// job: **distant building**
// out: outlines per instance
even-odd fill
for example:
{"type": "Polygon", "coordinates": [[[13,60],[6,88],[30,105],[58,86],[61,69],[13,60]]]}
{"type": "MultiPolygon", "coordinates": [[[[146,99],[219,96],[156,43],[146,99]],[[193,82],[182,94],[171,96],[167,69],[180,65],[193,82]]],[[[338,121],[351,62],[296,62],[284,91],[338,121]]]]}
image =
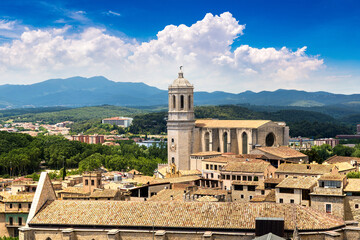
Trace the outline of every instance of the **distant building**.
{"type": "Polygon", "coordinates": [[[123,127],[129,127],[131,124],[133,120],[133,118],[123,117],[113,117],[111,118],[107,118],[102,120],[103,125],[104,124],[108,124],[115,125],[123,127]]]}
{"type": "Polygon", "coordinates": [[[102,143],[100,144],[104,143],[105,140],[103,135],[99,135],[95,134],[96,135],[87,135],[80,134],[72,136],[72,141],[78,141],[90,144],[95,144],[102,143]]]}
{"type": "Polygon", "coordinates": [[[331,146],[332,147],[334,147],[339,144],[339,139],[329,138],[321,138],[323,139],[318,139],[314,140],[314,145],[316,146],[320,146],[324,144],[327,144],[331,146]]]}
{"type": "Polygon", "coordinates": [[[341,139],[360,139],[360,124],[357,124],[357,133],[354,135],[337,135],[336,138],[341,139]]]}

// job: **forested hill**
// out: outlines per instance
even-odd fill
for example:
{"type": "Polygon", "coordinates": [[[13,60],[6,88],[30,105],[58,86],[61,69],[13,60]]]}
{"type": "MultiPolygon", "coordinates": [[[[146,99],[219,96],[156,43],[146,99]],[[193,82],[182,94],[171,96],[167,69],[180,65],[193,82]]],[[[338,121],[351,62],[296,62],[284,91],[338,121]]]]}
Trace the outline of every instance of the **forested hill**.
{"type": "MultiPolygon", "coordinates": [[[[70,107],[93,106],[106,104],[120,106],[145,106],[163,105],[167,103],[168,96],[167,91],[150,86],[140,82],[115,82],[100,76],[88,78],[75,77],[64,79],[52,79],[29,85],[0,85],[0,108],[42,107],[63,106],[70,107]]],[[[274,91],[266,91],[256,92],[248,91],[237,93],[230,93],[218,91],[212,92],[196,91],[194,94],[195,105],[243,104],[250,103],[254,105],[289,106],[295,106],[310,107],[346,104],[359,108],[360,106],[360,94],[353,94],[349,95],[328,93],[329,92],[308,92],[296,90],[290,90],[281,89],[274,91]]],[[[198,90],[197,85],[194,90],[198,90]]]]}
{"type": "MultiPolygon", "coordinates": [[[[278,121],[285,121],[290,128],[290,134],[293,138],[299,136],[316,138],[327,137],[333,137],[339,134],[353,134],[355,131],[355,126],[342,123],[328,115],[320,113],[300,110],[282,110],[274,112],[258,112],[250,110],[244,107],[231,105],[224,106],[207,106],[195,107],[195,118],[214,118],[223,120],[250,119],[260,119],[278,121]]],[[[158,113],[152,113],[136,116],[130,129],[130,131],[137,133],[153,133],[166,132],[166,122],[167,112],[162,112],[158,113]]]]}
{"type": "MultiPolygon", "coordinates": [[[[333,137],[339,134],[353,134],[355,131],[355,123],[360,123],[360,114],[351,115],[340,118],[335,118],[326,114],[317,112],[293,109],[287,109],[264,111],[267,108],[254,110],[243,106],[233,105],[225,105],[223,106],[199,106],[195,107],[195,114],[196,118],[235,119],[260,119],[286,122],[290,129],[290,135],[294,137],[299,136],[316,138],[325,137],[333,137]]],[[[4,115],[4,111],[0,111],[0,123],[11,118],[15,121],[31,121],[29,122],[41,121],[45,123],[55,123],[65,121],[74,121],[72,128],[73,133],[78,133],[82,132],[91,134],[96,133],[100,133],[99,125],[102,118],[117,116],[127,116],[134,117],[133,125],[128,130],[133,133],[148,133],[153,134],[166,133],[166,122],[167,116],[166,107],[146,109],[139,109],[105,105],[107,106],[87,107],[63,110],[59,109],[51,112],[51,108],[43,109],[34,109],[36,113],[30,113],[25,110],[25,114],[21,114],[21,110],[14,110],[15,115],[11,115],[9,111],[5,111],[6,117],[4,115]]]]}

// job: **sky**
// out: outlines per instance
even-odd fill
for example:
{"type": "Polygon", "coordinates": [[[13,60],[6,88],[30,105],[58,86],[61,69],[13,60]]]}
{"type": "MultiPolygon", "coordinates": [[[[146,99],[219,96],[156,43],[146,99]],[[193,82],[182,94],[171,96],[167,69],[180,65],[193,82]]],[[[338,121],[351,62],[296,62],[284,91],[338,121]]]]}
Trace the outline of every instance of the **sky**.
{"type": "Polygon", "coordinates": [[[237,93],[249,90],[257,92],[265,90],[290,89],[310,91],[324,91],[347,94],[360,93],[360,1],[354,0],[310,0],[283,0],[216,1],[132,0],[61,0],[44,1],[26,0],[0,1],[0,84],[30,84],[56,78],[103,76],[113,81],[126,82],[142,82],[165,90],[177,76],[179,66],[183,66],[184,75],[195,87],[196,91],[224,91],[237,93]]]}

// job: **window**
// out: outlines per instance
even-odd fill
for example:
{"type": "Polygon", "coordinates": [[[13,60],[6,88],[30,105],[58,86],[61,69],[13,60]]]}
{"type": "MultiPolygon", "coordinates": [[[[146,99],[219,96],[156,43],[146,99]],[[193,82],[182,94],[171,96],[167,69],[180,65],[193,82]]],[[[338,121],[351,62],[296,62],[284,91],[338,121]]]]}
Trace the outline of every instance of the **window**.
{"type": "Polygon", "coordinates": [[[236,180],[236,176],[234,175],[232,175],[232,180],[236,180]]]}
{"type": "Polygon", "coordinates": [[[20,209],[22,208],[22,204],[20,202],[18,205],[19,210],[20,209]]]}
{"type": "Polygon", "coordinates": [[[239,180],[241,180],[241,176],[237,176],[237,180],[241,181],[239,180]]]}
{"type": "Polygon", "coordinates": [[[209,164],[206,164],[206,169],[209,169],[209,164]]]}
{"type": "Polygon", "coordinates": [[[208,174],[206,174],[206,178],[208,179],[208,174]]]}
{"type": "Polygon", "coordinates": [[[283,203],[283,199],[281,197],[279,200],[279,203],[283,203]]]}
{"type": "Polygon", "coordinates": [[[256,176],[254,176],[254,181],[258,181],[258,177],[256,176]]]}
{"type": "Polygon", "coordinates": [[[212,172],[211,174],[211,178],[214,178],[214,174],[212,172]]]}
{"type": "Polygon", "coordinates": [[[214,165],[214,170],[217,170],[217,165],[214,165]]]}
{"type": "Polygon", "coordinates": [[[94,180],[91,180],[91,185],[94,186],[95,184],[94,180]]]}
{"type": "Polygon", "coordinates": [[[234,185],[234,190],[239,191],[243,191],[243,186],[241,185],[234,185]]]}
{"type": "Polygon", "coordinates": [[[248,181],[252,181],[252,176],[248,176],[248,181]]]}
{"type": "Polygon", "coordinates": [[[47,240],[53,240],[49,237],[47,238],[45,239],[47,240]]]}
{"type": "Polygon", "coordinates": [[[355,208],[358,209],[359,207],[359,205],[357,204],[355,204],[355,208]]]}
{"type": "Polygon", "coordinates": [[[247,142],[248,138],[247,135],[244,131],[242,134],[242,154],[248,154],[248,140],[247,142]]]}
{"type": "Polygon", "coordinates": [[[85,185],[88,185],[88,180],[85,180],[85,185]]]}
{"type": "Polygon", "coordinates": [[[13,225],[13,217],[9,217],[9,225],[13,225]]]}
{"type": "Polygon", "coordinates": [[[243,176],[243,181],[246,181],[247,180],[246,176],[243,176]]]}
{"type": "Polygon", "coordinates": [[[12,204],[10,202],[9,208],[12,208],[12,204]]]}
{"type": "Polygon", "coordinates": [[[171,142],[174,143],[174,138],[172,138],[171,142]]]}
{"type": "Polygon", "coordinates": [[[188,98],[188,109],[191,110],[191,95],[189,95],[188,98]]]}
{"type": "Polygon", "coordinates": [[[213,165],[211,163],[210,168],[212,171],[213,169],[213,165]]]}
{"type": "Polygon", "coordinates": [[[290,199],[290,203],[294,203],[294,199],[290,199]]]}
{"type": "Polygon", "coordinates": [[[254,196],[249,196],[250,201],[253,197],[254,196]]]}
{"type": "Polygon", "coordinates": [[[174,165],[175,161],[175,158],[173,156],[172,158],[172,162],[174,165]]]}
{"type": "Polygon", "coordinates": [[[184,97],[182,94],[180,97],[180,109],[184,109],[184,97]]]}
{"type": "Polygon", "coordinates": [[[332,212],[332,208],[331,204],[326,204],[325,209],[326,207],[326,213],[331,213],[332,212]]]}
{"type": "Polygon", "coordinates": [[[255,191],[255,187],[257,186],[248,186],[248,191],[255,191]]]}
{"type": "Polygon", "coordinates": [[[102,185],[101,184],[101,181],[99,179],[98,181],[98,186],[102,185]]]}
{"type": "Polygon", "coordinates": [[[31,204],[28,204],[28,208],[30,209],[31,208],[31,204]]]}
{"type": "Polygon", "coordinates": [[[107,200],[110,200],[110,198],[107,198],[107,200]]]}
{"type": "Polygon", "coordinates": [[[226,175],[226,180],[230,180],[230,175],[226,175]]]}
{"type": "Polygon", "coordinates": [[[265,142],[267,147],[270,147],[274,145],[275,141],[275,136],[272,132],[270,133],[266,136],[265,142]]]}
{"type": "Polygon", "coordinates": [[[22,225],[22,218],[20,217],[18,217],[18,225],[22,225]]]}
{"type": "Polygon", "coordinates": [[[220,179],[220,175],[218,175],[218,179],[220,179]]]}
{"type": "Polygon", "coordinates": [[[265,191],[263,190],[261,190],[261,195],[264,195],[265,193],[265,191]]]}
{"type": "Polygon", "coordinates": [[[245,198],[244,197],[244,195],[241,195],[241,199],[245,198]]]}
{"type": "Polygon", "coordinates": [[[173,109],[177,108],[176,107],[176,98],[174,94],[172,98],[173,102],[173,109]]]}
{"type": "Polygon", "coordinates": [[[225,179],[225,175],[221,175],[221,179],[225,179]]]}
{"type": "Polygon", "coordinates": [[[286,193],[293,194],[294,193],[294,189],[288,188],[280,188],[279,191],[281,193],[286,193]]]}

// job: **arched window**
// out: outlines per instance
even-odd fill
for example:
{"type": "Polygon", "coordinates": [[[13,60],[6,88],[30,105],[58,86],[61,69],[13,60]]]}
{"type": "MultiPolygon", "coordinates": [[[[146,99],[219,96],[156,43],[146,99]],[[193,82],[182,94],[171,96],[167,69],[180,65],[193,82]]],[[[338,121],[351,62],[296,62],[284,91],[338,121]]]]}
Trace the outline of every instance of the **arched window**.
{"type": "Polygon", "coordinates": [[[180,109],[184,109],[184,97],[182,94],[180,97],[180,109]]]}
{"type": "Polygon", "coordinates": [[[175,109],[176,109],[176,97],[174,94],[172,97],[172,108],[175,109]]]}
{"type": "Polygon", "coordinates": [[[248,138],[246,132],[243,132],[242,135],[242,154],[248,154],[248,138]]]}
{"type": "Polygon", "coordinates": [[[265,140],[266,146],[270,147],[274,145],[275,141],[275,136],[272,132],[267,135],[265,140]]]}
{"type": "Polygon", "coordinates": [[[226,131],[223,135],[224,150],[224,153],[228,152],[227,146],[228,144],[227,137],[228,139],[228,134],[226,131]]]}
{"type": "Polygon", "coordinates": [[[172,163],[175,164],[175,159],[176,158],[172,157],[172,163]]]}
{"type": "Polygon", "coordinates": [[[209,151],[209,143],[210,145],[209,136],[209,132],[206,132],[204,136],[205,146],[205,151],[209,151]]]}
{"type": "Polygon", "coordinates": [[[188,109],[191,110],[191,95],[189,95],[188,98],[188,109]]]}
{"type": "Polygon", "coordinates": [[[47,237],[46,240],[53,240],[49,237],[47,237]]]}

